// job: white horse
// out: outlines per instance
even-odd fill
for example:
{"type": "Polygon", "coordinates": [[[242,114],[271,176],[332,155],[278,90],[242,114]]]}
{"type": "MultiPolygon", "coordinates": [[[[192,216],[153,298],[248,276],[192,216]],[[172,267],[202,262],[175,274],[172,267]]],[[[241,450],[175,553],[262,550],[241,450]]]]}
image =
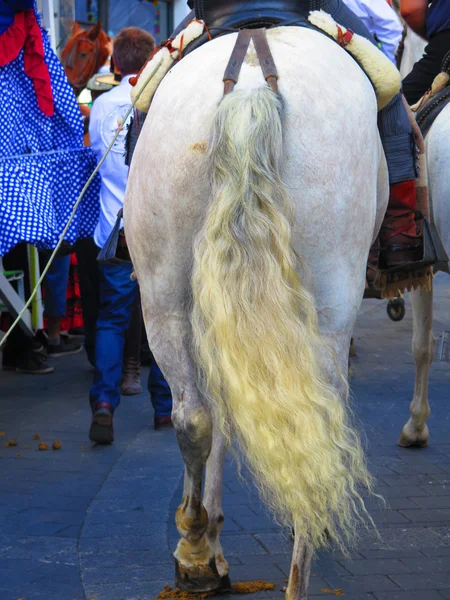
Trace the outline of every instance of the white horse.
{"type": "MultiPolygon", "coordinates": [[[[228,586],[228,567],[219,539],[224,516],[221,501],[222,465],[227,443],[234,434],[265,498],[279,520],[295,524],[296,538],[286,599],[306,600],[312,552],[330,538],[342,546],[352,535],[362,502],[354,484],[370,485],[358,438],[346,416],[348,347],[364,290],[367,256],[386,209],[388,194],[387,170],[377,127],[377,104],[371,84],[353,59],[328,37],[304,28],[287,27],[270,29],[266,34],[279,72],[279,97],[266,85],[252,44],[249,48],[235,90],[223,98],[223,74],[237,37],[232,33],[211,41],[188,55],[169,72],[156,92],[132,161],[124,213],[127,239],[140,286],[149,343],[173,393],[173,419],[185,466],[185,487],[176,520],[181,537],[176,553],[178,587],[199,592],[228,586]],[[202,503],[203,471],[206,463],[205,495],[202,503]]],[[[415,350],[423,360],[422,370],[430,361],[431,333],[425,325],[415,332],[415,350]]],[[[413,420],[406,432],[411,443],[425,439],[422,424],[413,420]]],[[[412,294],[415,311],[426,304],[431,294],[412,294]]]]}
{"type": "MultiPolygon", "coordinates": [[[[429,370],[434,354],[434,339],[432,331],[433,312],[432,307],[432,291],[430,292],[411,292],[410,297],[413,309],[413,352],[416,368],[414,393],[410,408],[410,418],[404,427],[398,443],[405,447],[414,445],[426,446],[428,442],[429,432],[426,422],[431,413],[428,398],[428,384],[429,370]]],[[[449,172],[450,158],[450,105],[448,105],[436,119],[425,140],[425,148],[429,193],[432,201],[434,221],[446,251],[450,256],[450,176],[449,172]]],[[[400,68],[402,79],[410,72],[414,64],[422,58],[426,42],[407,27],[404,48],[400,68]]],[[[393,5],[398,14],[400,13],[399,2],[394,1],[393,5]]]]}

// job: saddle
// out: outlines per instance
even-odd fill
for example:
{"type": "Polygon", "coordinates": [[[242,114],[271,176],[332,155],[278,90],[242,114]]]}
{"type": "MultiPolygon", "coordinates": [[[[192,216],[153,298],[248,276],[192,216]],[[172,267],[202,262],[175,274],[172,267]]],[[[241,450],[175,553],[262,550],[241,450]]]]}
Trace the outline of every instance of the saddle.
{"type": "MultiPolygon", "coordinates": [[[[183,52],[185,54],[191,52],[202,45],[207,41],[228,33],[245,29],[258,29],[282,26],[298,26],[312,29],[316,29],[308,20],[309,11],[320,10],[327,0],[237,0],[233,2],[225,0],[191,0],[188,4],[194,11],[195,18],[203,21],[207,28],[201,36],[189,44],[183,52]]],[[[192,14],[186,18],[186,25],[191,18],[192,14]]]]}
{"type": "Polygon", "coordinates": [[[231,2],[224,0],[193,0],[189,5],[194,9],[196,18],[203,20],[211,31],[250,28],[268,28],[282,24],[293,24],[299,20],[307,21],[308,14],[312,10],[319,10],[325,2],[324,0],[238,0],[231,2]]]}
{"type": "Polygon", "coordinates": [[[416,120],[421,130],[423,138],[425,138],[436,118],[450,102],[450,50],[445,56],[442,62],[441,71],[435,78],[431,87],[430,91],[426,93],[418,103],[411,108],[416,114],[416,120]]]}

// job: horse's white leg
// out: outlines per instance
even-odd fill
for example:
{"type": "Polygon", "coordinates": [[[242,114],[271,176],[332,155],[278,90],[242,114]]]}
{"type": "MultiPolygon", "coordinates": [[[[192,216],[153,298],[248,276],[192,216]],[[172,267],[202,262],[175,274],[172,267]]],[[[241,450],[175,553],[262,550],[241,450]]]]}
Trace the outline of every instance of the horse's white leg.
{"type": "MultiPolygon", "coordinates": [[[[428,375],[434,352],[434,339],[432,333],[432,292],[416,292],[410,293],[413,309],[413,351],[416,368],[416,376],[414,394],[410,407],[411,416],[404,428],[399,440],[399,445],[405,447],[413,445],[426,446],[429,434],[426,421],[430,413],[428,398],[428,375]]],[[[448,166],[450,162],[450,111],[448,106],[437,118],[425,141],[430,194],[432,199],[435,223],[447,252],[450,252],[450,236],[449,232],[450,216],[450,210],[448,200],[450,192],[450,178],[448,174],[448,166]]]]}
{"type": "Polygon", "coordinates": [[[224,521],[224,516],[222,504],[223,468],[224,459],[227,449],[226,441],[220,432],[213,419],[213,439],[211,451],[207,462],[206,473],[204,499],[204,505],[208,514],[208,518],[209,522],[207,530],[207,537],[215,555],[216,567],[222,578],[228,576],[229,568],[228,563],[224,557],[223,550],[220,541],[220,535],[224,521]]]}
{"type": "Polygon", "coordinates": [[[297,535],[295,539],[288,587],[286,593],[285,600],[307,600],[312,558],[313,554],[312,550],[297,535]]]}
{"type": "Polygon", "coordinates": [[[222,579],[217,570],[215,562],[215,555],[207,537],[208,515],[202,501],[202,485],[204,469],[211,449],[212,437],[212,426],[210,413],[197,387],[194,366],[189,353],[189,325],[188,320],[175,315],[158,313],[158,308],[147,292],[147,288],[144,283],[141,287],[143,310],[149,338],[155,357],[171,388],[173,400],[172,417],[185,467],[184,487],[182,500],[176,514],[176,525],[181,537],[174,554],[176,561],[176,584],[181,590],[202,591],[216,590],[222,587],[222,579]]]}
{"type": "Polygon", "coordinates": [[[427,446],[429,433],[426,421],[431,413],[428,401],[428,375],[434,352],[434,340],[432,332],[432,323],[433,313],[432,306],[433,296],[432,292],[415,291],[410,293],[413,310],[413,337],[412,346],[416,370],[414,393],[410,408],[411,416],[404,427],[398,442],[399,446],[406,447],[415,445],[420,446],[427,446]]]}

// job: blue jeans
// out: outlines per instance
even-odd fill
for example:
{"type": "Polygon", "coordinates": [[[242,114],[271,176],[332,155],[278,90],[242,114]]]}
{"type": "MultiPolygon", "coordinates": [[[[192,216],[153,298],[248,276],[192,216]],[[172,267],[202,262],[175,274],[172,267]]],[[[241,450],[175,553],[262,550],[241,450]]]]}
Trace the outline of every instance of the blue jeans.
{"type": "Polygon", "coordinates": [[[47,317],[64,317],[66,314],[66,298],[70,264],[70,254],[55,258],[50,267],[44,279],[45,295],[45,306],[44,315],[47,317]]]}
{"type": "MultiPolygon", "coordinates": [[[[130,278],[133,269],[131,264],[115,265],[100,262],[99,309],[96,332],[95,363],[96,367],[94,381],[90,393],[90,403],[93,408],[97,402],[108,402],[115,410],[120,403],[120,387],[125,339],[125,334],[129,327],[133,305],[138,292],[138,283],[130,278]]],[[[172,407],[172,401],[170,389],[155,361],[150,370],[148,386],[156,416],[170,416],[172,407]]]]}
{"type": "Polygon", "coordinates": [[[171,416],[172,408],[172,397],[170,388],[156,362],[152,356],[152,359],[148,381],[148,388],[155,413],[155,416],[160,417],[164,417],[171,416]]]}

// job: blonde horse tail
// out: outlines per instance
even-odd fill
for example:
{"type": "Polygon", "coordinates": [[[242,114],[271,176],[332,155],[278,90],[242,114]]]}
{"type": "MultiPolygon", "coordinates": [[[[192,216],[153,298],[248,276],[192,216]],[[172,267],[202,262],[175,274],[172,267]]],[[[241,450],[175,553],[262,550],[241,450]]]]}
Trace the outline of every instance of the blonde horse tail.
{"type": "Polygon", "coordinates": [[[297,534],[313,547],[327,545],[332,539],[342,547],[353,541],[357,521],[367,522],[367,515],[357,485],[371,486],[358,436],[349,423],[347,409],[337,390],[328,383],[317,360],[322,346],[313,298],[300,281],[296,271],[296,255],[292,246],[293,206],[281,178],[283,162],[282,109],[279,97],[266,87],[250,91],[235,91],[225,96],[217,110],[210,145],[211,171],[213,175],[212,194],[205,222],[196,242],[192,281],[194,350],[206,393],[218,411],[222,431],[229,438],[236,436],[262,494],[279,521],[295,525],[297,534]]]}

